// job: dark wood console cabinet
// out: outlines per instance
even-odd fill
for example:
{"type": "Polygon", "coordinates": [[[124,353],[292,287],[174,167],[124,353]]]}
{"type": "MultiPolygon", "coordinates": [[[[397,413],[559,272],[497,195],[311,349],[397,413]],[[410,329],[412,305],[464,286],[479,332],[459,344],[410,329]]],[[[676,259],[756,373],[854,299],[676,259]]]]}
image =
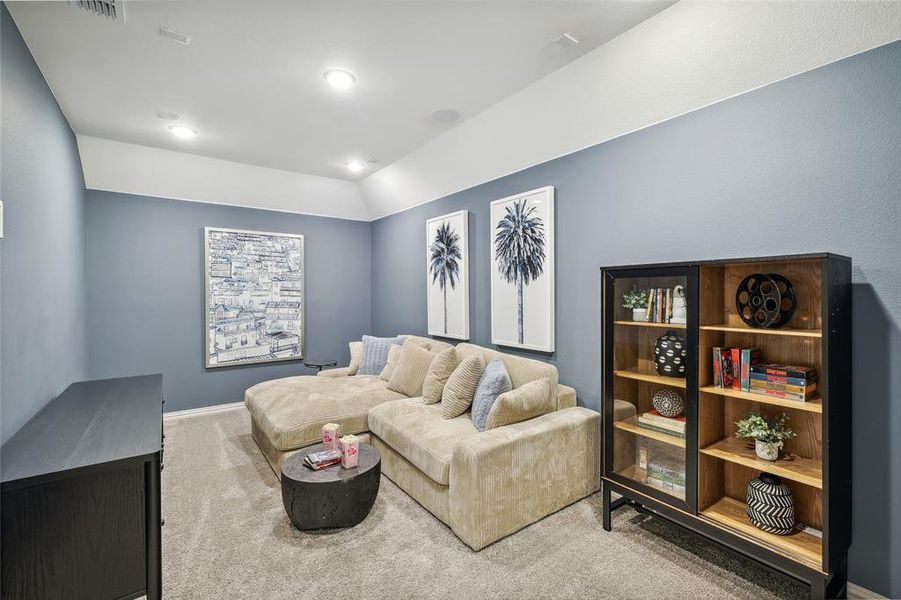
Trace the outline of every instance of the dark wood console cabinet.
{"type": "Polygon", "coordinates": [[[49,403],[0,449],[2,561],[0,587],[2,598],[118,599],[145,596],[151,600],[161,598],[161,509],[160,474],[163,464],[162,375],[152,375],[75,383],[49,403]]]}

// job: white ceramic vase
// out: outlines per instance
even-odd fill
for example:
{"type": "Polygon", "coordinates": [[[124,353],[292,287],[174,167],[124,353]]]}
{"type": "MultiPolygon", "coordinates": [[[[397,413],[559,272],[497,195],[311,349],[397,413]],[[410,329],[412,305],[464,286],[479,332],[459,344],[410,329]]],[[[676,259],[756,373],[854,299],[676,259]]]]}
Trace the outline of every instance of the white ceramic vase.
{"type": "Polygon", "coordinates": [[[641,322],[646,321],[646,308],[634,308],[632,311],[632,320],[641,322]]]}
{"type": "Polygon", "coordinates": [[[765,460],[774,461],[778,459],[780,450],[783,446],[783,442],[767,442],[760,440],[755,440],[755,450],[758,457],[765,460]]]}

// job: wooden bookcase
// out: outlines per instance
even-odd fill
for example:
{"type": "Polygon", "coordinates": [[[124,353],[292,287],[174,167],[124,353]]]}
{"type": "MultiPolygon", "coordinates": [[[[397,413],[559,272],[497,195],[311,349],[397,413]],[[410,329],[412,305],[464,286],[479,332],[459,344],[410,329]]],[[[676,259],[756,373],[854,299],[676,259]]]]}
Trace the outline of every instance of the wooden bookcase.
{"type": "Polygon", "coordinates": [[[846,592],[847,549],[850,545],[851,451],[850,415],[851,403],[851,260],[831,253],[602,268],[603,329],[602,366],[604,420],[604,525],[610,527],[611,493],[616,492],[634,506],[657,513],[810,585],[812,597],[838,597],[846,592]],[[818,392],[805,403],[713,386],[712,349],[718,347],[760,348],[764,362],[816,367],[818,378],[818,392]],[[791,280],[797,295],[797,307],[789,323],[780,329],[755,329],[743,323],[735,307],[735,292],[742,279],[753,273],[778,273],[791,280]],[[793,492],[797,520],[803,526],[790,535],[774,535],[754,527],[747,517],[745,499],[748,482],[764,471],[778,476],[793,492]],[[632,286],[667,286],[676,281],[687,289],[688,324],[633,322],[629,311],[622,308],[622,291],[632,286]],[[649,409],[651,396],[662,387],[676,389],[685,397],[687,425],[684,439],[637,426],[637,416],[616,422],[613,417],[614,399],[633,403],[638,415],[649,409]],[[734,436],[736,422],[752,411],[770,416],[787,414],[796,437],[786,442],[783,454],[775,463],[758,458],[752,446],[734,436]],[[684,463],[686,488],[684,494],[666,492],[650,484],[637,456],[633,465],[621,457],[649,444],[652,449],[668,445],[684,463]],[[666,330],[675,330],[688,343],[690,372],[681,379],[657,375],[653,367],[653,341],[666,330]]]}

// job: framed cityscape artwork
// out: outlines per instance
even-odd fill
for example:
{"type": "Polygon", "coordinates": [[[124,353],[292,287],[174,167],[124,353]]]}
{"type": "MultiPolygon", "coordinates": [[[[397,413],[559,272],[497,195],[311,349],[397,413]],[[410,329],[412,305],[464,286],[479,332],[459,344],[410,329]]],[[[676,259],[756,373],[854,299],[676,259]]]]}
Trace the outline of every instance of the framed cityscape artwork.
{"type": "Polygon", "coordinates": [[[429,219],[426,224],[427,290],[428,334],[436,336],[464,340],[469,340],[469,314],[468,211],[464,210],[429,219]]]}
{"type": "Polygon", "coordinates": [[[490,203],[491,297],[491,326],[492,344],[548,352],[555,351],[554,201],[555,191],[552,185],[494,201],[490,203]]]}
{"type": "Polygon", "coordinates": [[[300,235],[206,227],[204,231],[205,245],[205,367],[210,368],[302,359],[303,355],[304,327],[304,237],[300,235]]]}

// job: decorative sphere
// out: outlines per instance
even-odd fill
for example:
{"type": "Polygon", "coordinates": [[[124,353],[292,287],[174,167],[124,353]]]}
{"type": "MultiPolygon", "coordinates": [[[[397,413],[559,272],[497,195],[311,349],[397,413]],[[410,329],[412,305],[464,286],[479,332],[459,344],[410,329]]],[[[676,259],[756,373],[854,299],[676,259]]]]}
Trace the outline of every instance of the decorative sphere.
{"type": "Polygon", "coordinates": [[[661,389],[655,393],[652,399],[652,404],[655,410],[661,415],[667,417],[676,417],[680,415],[684,412],[685,406],[683,399],[677,392],[667,389],[661,389]]]}
{"type": "Polygon", "coordinates": [[[686,373],[686,365],[688,353],[685,341],[673,331],[667,331],[665,334],[657,339],[655,344],[654,359],[656,371],[661,375],[673,377],[685,377],[686,373]]]}

